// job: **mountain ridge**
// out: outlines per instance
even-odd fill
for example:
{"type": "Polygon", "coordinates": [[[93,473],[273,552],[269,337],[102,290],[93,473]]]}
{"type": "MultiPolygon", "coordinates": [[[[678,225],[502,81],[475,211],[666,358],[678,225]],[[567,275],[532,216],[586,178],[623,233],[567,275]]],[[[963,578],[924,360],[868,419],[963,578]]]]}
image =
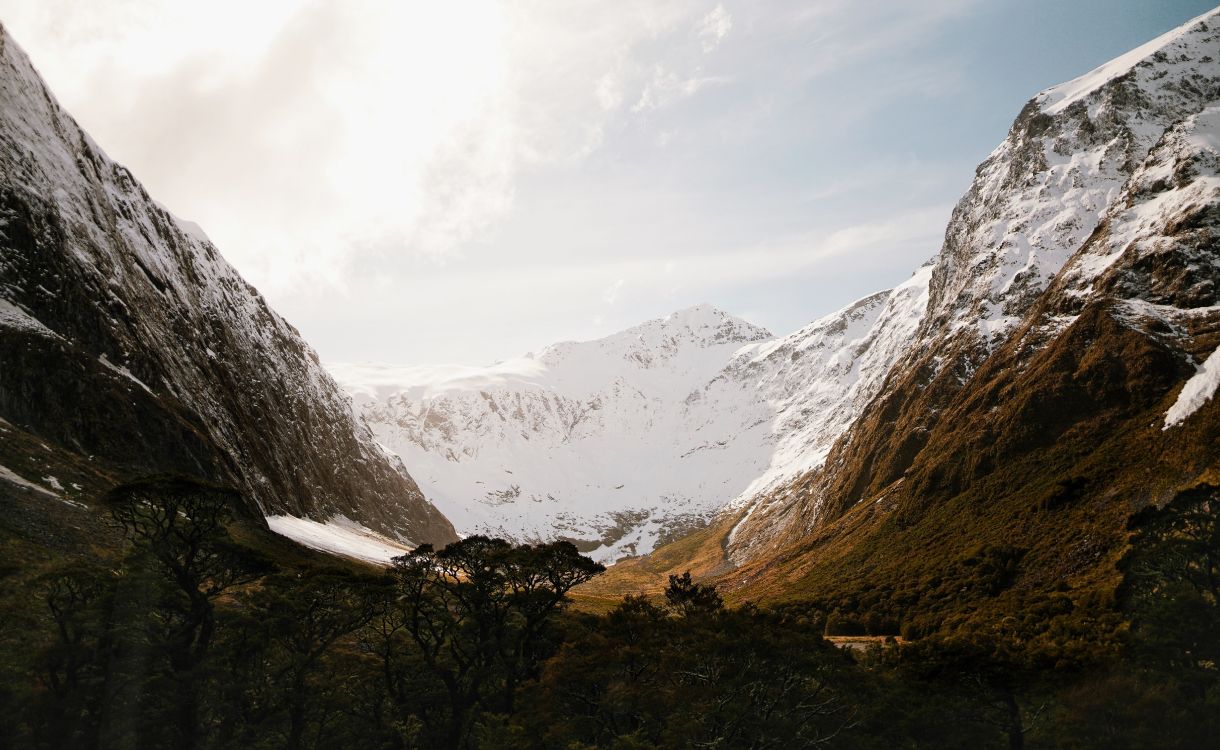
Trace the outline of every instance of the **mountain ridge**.
{"type": "Polygon", "coordinates": [[[25,452],[30,439],[82,457],[91,470],[60,493],[73,503],[133,476],[164,473],[184,474],[237,486],[246,498],[248,516],[283,513],[322,519],[343,514],[399,540],[444,542],[456,538],[449,523],[425,500],[401,463],[380,451],[306,343],[221,256],[199,227],[180,220],[155,203],[127,169],[113,162],[59,105],[7,31],[0,27],[0,301],[0,360],[0,415],[9,426],[0,437],[0,456],[5,466],[25,465],[27,476],[39,460],[25,452]]]}
{"type": "Polygon", "coordinates": [[[656,543],[703,524],[726,507],[738,505],[821,460],[834,435],[878,384],[873,376],[914,329],[927,288],[927,268],[896,288],[869,295],[782,338],[705,303],[588,342],[559,342],[531,355],[482,368],[326,363],[384,446],[415,468],[422,485],[464,533],[487,533],[523,542],[565,537],[605,561],[649,551],[656,543]],[[807,375],[813,386],[802,388],[798,378],[776,376],[792,369],[807,375]]]}
{"type": "MultiPolygon", "coordinates": [[[[1024,107],[1004,141],[977,170],[975,182],[954,211],[942,251],[931,266],[927,314],[858,418],[838,436],[823,463],[689,538],[656,550],[650,559],[621,563],[588,590],[596,595],[662,585],[666,574],[692,568],[733,597],[763,601],[810,596],[858,605],[864,597],[896,619],[916,619],[935,629],[940,605],[928,597],[956,564],[983,549],[1009,549],[1022,556],[1013,597],[1066,586],[1079,606],[1095,606],[1094,594],[1113,591],[1131,513],[1220,475],[1220,405],[1211,368],[1220,340],[1220,116],[1218,8],[1147,46],[1081,78],[1098,85],[1072,85],[1072,96],[1038,95],[1024,107]]],[[[982,619],[1006,604],[982,598],[970,604],[982,619]]]]}

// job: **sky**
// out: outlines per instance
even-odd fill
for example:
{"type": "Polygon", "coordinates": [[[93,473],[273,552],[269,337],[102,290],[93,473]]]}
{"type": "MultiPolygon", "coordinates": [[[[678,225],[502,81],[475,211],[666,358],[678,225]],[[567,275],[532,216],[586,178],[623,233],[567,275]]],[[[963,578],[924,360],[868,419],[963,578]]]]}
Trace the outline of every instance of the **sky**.
{"type": "Polygon", "coordinates": [[[1212,8],[1211,1],[1173,0],[804,0],[511,0],[210,0],[0,0],[0,18],[78,122],[177,216],[199,223],[227,258],[328,361],[489,364],[563,340],[594,338],[705,301],[783,335],[866,294],[899,284],[938,250],[952,206],[969,186],[975,167],[1003,138],[1022,105],[1038,91],[1076,76],[1212,8]]]}

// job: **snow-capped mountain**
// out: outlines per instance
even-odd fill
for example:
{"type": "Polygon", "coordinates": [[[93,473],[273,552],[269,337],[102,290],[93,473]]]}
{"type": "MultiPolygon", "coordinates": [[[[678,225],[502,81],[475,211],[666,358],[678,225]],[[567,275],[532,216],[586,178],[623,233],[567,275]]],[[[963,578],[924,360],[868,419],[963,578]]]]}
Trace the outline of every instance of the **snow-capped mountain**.
{"type": "MultiPolygon", "coordinates": [[[[1206,413],[1215,411],[1213,361],[1220,321],[1220,185],[1217,181],[1217,108],[1220,104],[1220,8],[1074,80],[1042,92],[1026,105],[1004,141],[978,169],[973,185],[954,211],[941,252],[933,259],[926,314],[906,349],[893,360],[883,386],[832,450],[822,467],[756,501],[727,544],[731,560],[740,563],[767,556],[872,498],[925,503],[939,493],[960,491],[1038,446],[1052,456],[1062,435],[1090,434],[1101,445],[1125,418],[1139,421],[1197,368],[1171,410],[1140,428],[1156,431],[1128,465],[1177,452],[1181,424],[1208,432],[1206,413]]],[[[1155,477],[1188,481],[1215,459],[1213,440],[1182,465],[1159,465],[1155,477]]]]}
{"type": "Polygon", "coordinates": [[[186,474],[238,486],[250,503],[249,514],[286,514],[323,520],[341,516],[348,525],[366,526],[402,541],[444,543],[455,538],[452,527],[423,496],[397,459],[383,453],[307,344],[222,257],[198,226],[179,220],[153,201],[126,168],[111,161],[56,102],[28,60],[4,30],[0,29],[0,419],[0,462],[9,464],[1,474],[44,485],[41,489],[68,502],[91,499],[83,484],[62,485],[55,476],[23,476],[13,465],[40,466],[27,447],[75,456],[74,469],[95,479],[94,491],[133,476],[154,473],[186,474]]]}
{"type": "Polygon", "coordinates": [[[704,522],[730,504],[741,502],[820,463],[836,436],[880,385],[879,376],[915,329],[926,303],[928,268],[895,290],[874,294],[783,339],[708,305],[696,306],[595,341],[558,343],[537,354],[485,368],[328,364],[382,444],[410,465],[424,491],[464,533],[488,533],[522,541],[567,537],[603,561],[645,552],[704,522]]]}
{"type": "MultiPolygon", "coordinates": [[[[557,345],[538,356],[481,370],[332,366],[383,445],[409,460],[425,489],[464,531],[485,531],[524,540],[562,535],[581,540],[603,560],[641,552],[724,509],[744,516],[724,541],[731,560],[741,563],[773,551],[904,478],[945,425],[940,419],[988,361],[1018,350],[1015,372],[1070,332],[1100,293],[1096,287],[1106,278],[1131,283],[1135,255],[1178,258],[1179,280],[1191,278],[1193,301],[1173,312],[1151,288],[1126,288],[1114,315],[1125,322],[1154,311],[1167,328],[1181,363],[1204,362],[1182,403],[1203,405],[1214,378],[1208,337],[1196,334],[1214,324],[1215,240],[1197,240],[1193,256],[1184,250],[1180,216],[1211,216],[1216,204],[1209,155],[1220,86],[1220,41],[1214,11],[1074,81],[1043,91],[1023,109],[1005,140],[978,169],[972,186],[953,213],[941,252],[898,289],[872,295],[778,340],[734,320],[735,332],[711,344],[692,333],[687,347],[658,348],[658,343],[732,318],[701,307],[595,342],[557,345]]],[[[1186,407],[1175,407],[1165,424],[1179,425],[1186,407]]]]}
{"type": "Polygon", "coordinates": [[[602,560],[642,552],[706,519],[724,500],[742,491],[766,459],[758,428],[726,450],[726,428],[766,422],[765,404],[747,391],[709,403],[700,394],[742,347],[771,338],[769,332],[708,306],[697,306],[596,341],[558,343],[536,354],[486,367],[400,367],[332,364],[328,365],[382,445],[409,463],[423,490],[464,533],[488,533],[519,540],[570,538],[602,560]]]}

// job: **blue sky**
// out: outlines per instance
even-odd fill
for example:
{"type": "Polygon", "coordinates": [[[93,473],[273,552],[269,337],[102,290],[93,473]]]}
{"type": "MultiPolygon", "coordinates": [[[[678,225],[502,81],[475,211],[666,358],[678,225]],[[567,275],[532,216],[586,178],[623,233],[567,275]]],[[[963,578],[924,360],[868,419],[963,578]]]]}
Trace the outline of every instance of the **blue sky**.
{"type": "Polygon", "coordinates": [[[83,126],[176,214],[200,222],[224,253],[327,359],[480,364],[533,350],[557,340],[595,337],[699,302],[709,302],[783,334],[870,292],[897,284],[937,251],[950,210],[1025,101],[1041,89],[1072,78],[1212,8],[1206,1],[986,0],[755,2],[603,1],[417,3],[269,0],[254,6],[232,0],[192,5],[165,0],[47,0],[37,3],[0,0],[0,16],[83,126]]]}

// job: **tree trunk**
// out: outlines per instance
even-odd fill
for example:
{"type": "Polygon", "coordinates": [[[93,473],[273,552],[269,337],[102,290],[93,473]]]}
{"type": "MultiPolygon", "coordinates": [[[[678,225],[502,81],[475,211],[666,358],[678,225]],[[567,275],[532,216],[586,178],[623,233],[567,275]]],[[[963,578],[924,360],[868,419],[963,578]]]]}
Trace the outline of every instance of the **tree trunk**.
{"type": "Polygon", "coordinates": [[[287,750],[300,750],[303,746],[303,737],[305,729],[305,688],[303,679],[295,679],[291,694],[289,710],[290,718],[290,730],[286,745],[287,750]]]}
{"type": "Polygon", "coordinates": [[[1024,750],[1024,729],[1019,707],[1014,695],[1006,690],[1004,694],[1004,702],[1007,713],[1007,731],[1010,750],[1024,750]]]}
{"type": "Polygon", "coordinates": [[[179,685],[178,692],[177,718],[179,742],[177,746],[183,750],[190,750],[195,747],[197,740],[196,734],[197,722],[197,694],[193,671],[187,670],[178,674],[179,685]]]}

